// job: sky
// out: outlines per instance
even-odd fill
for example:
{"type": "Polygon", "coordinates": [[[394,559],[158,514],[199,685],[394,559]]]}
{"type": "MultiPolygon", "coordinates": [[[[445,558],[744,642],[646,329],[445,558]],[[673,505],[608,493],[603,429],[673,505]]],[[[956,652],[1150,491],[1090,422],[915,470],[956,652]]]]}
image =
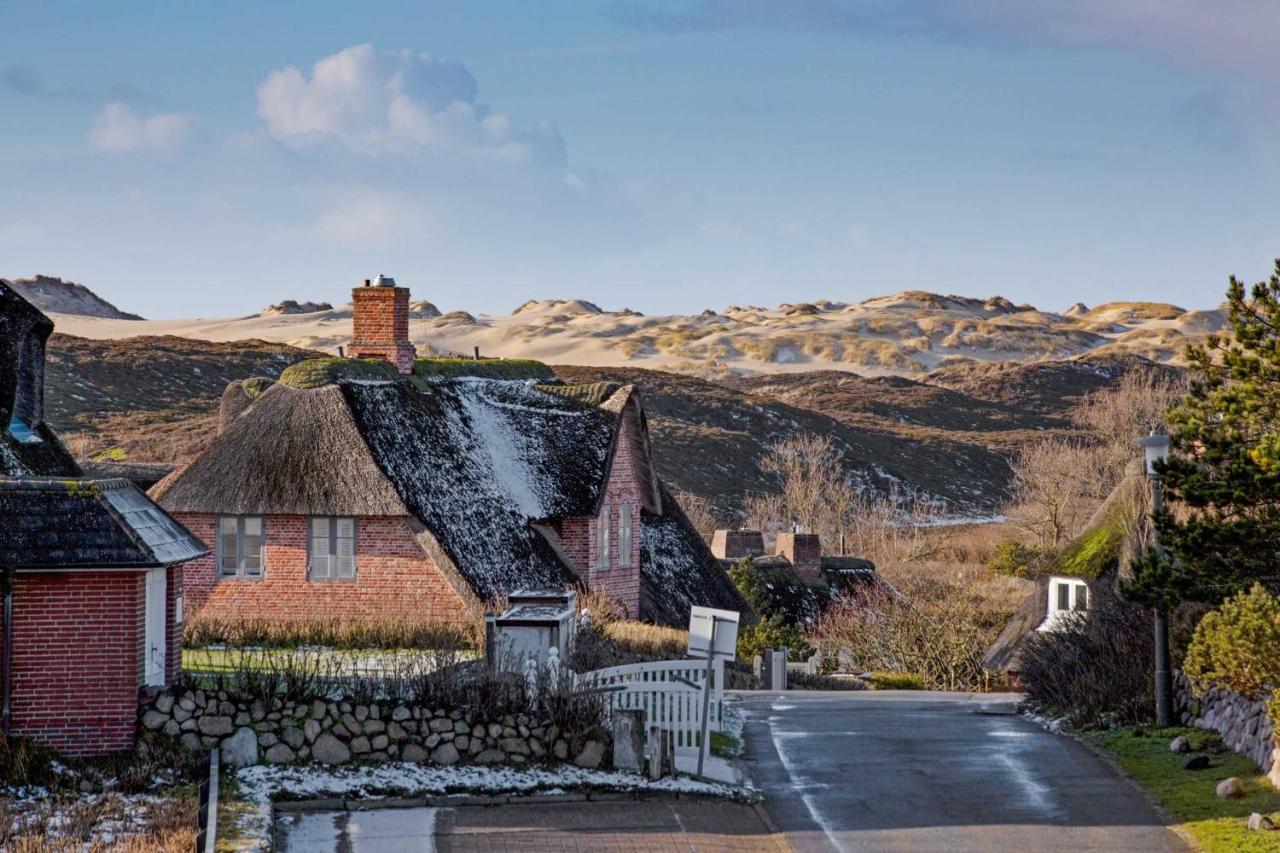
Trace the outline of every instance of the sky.
{"type": "Polygon", "coordinates": [[[1231,273],[1251,282],[1266,277],[1280,253],[1280,52],[1280,5],[1268,0],[776,0],[517,2],[79,2],[0,0],[0,276],[57,275],[84,283],[122,308],[152,317],[245,315],[286,298],[345,302],[361,280],[384,272],[443,309],[505,314],[530,298],[586,298],[608,308],[670,313],[821,299],[852,301],[907,289],[1008,298],[1053,310],[1120,299],[1171,301],[1191,308],[1217,305],[1231,273]]]}

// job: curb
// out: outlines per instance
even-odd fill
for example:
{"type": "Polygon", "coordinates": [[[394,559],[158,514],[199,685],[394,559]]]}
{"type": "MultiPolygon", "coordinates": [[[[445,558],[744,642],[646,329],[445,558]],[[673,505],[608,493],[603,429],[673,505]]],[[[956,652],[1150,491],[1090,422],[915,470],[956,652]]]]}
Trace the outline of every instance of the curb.
{"type": "Polygon", "coordinates": [[[1181,820],[1161,803],[1154,793],[1145,788],[1128,774],[1118,760],[1104,749],[1090,742],[1074,732],[1064,732],[1060,731],[1051,733],[1065,736],[1081,746],[1102,763],[1133,790],[1139,793],[1165,823],[1165,827],[1180,839],[1189,850],[1196,851],[1201,849],[1190,834],[1180,826],[1181,820]]]}

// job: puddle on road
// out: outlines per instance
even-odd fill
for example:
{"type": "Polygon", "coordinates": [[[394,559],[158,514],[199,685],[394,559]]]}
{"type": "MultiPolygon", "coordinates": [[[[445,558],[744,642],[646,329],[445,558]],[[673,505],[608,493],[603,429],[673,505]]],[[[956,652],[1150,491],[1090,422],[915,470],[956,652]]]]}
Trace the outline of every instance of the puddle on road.
{"type": "Polygon", "coordinates": [[[423,807],[350,812],[340,811],[305,813],[283,817],[278,822],[283,840],[281,850],[288,853],[433,853],[437,809],[423,807]]]}

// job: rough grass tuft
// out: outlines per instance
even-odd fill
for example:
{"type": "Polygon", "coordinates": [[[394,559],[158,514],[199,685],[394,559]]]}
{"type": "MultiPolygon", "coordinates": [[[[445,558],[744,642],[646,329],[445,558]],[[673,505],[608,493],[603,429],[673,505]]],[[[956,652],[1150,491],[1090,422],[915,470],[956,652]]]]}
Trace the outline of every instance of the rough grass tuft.
{"type": "Polygon", "coordinates": [[[281,374],[280,382],[288,387],[305,390],[318,388],[344,380],[386,380],[393,381],[400,378],[396,368],[387,362],[373,359],[349,359],[334,357],[330,358],[309,359],[290,366],[281,374]]]}
{"type": "Polygon", "coordinates": [[[414,363],[414,375],[423,378],[443,378],[472,377],[511,380],[547,380],[555,378],[555,373],[544,363],[529,359],[473,359],[445,357],[418,358],[414,363]]]}

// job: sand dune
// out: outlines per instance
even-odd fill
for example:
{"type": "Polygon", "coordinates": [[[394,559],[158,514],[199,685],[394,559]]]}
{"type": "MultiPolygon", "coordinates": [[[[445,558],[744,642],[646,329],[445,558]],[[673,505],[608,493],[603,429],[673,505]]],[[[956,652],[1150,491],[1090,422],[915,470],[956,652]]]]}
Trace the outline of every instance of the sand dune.
{"type": "MultiPolygon", "coordinates": [[[[1046,312],[999,297],[984,299],[910,291],[852,303],[821,301],[775,307],[736,306],[689,315],[645,316],[626,309],[608,311],[582,299],[531,300],[504,317],[455,311],[435,316],[434,305],[414,312],[409,336],[422,352],[472,354],[477,346],[485,356],[517,357],[598,367],[643,367],[708,376],[743,375],[831,369],[855,371],[865,375],[909,375],[925,372],[956,359],[1030,361],[1069,358],[1091,352],[1138,353],[1158,361],[1179,362],[1186,342],[1224,327],[1226,313],[1222,309],[1190,311],[1163,303],[1116,302],[1090,309],[1079,305],[1064,313],[1046,312]]],[[[125,320],[54,313],[59,332],[94,339],[114,339],[144,335],[171,335],[218,342],[256,339],[333,352],[351,339],[350,305],[306,313],[282,313],[277,310],[242,317],[157,320],[125,320]]]]}

